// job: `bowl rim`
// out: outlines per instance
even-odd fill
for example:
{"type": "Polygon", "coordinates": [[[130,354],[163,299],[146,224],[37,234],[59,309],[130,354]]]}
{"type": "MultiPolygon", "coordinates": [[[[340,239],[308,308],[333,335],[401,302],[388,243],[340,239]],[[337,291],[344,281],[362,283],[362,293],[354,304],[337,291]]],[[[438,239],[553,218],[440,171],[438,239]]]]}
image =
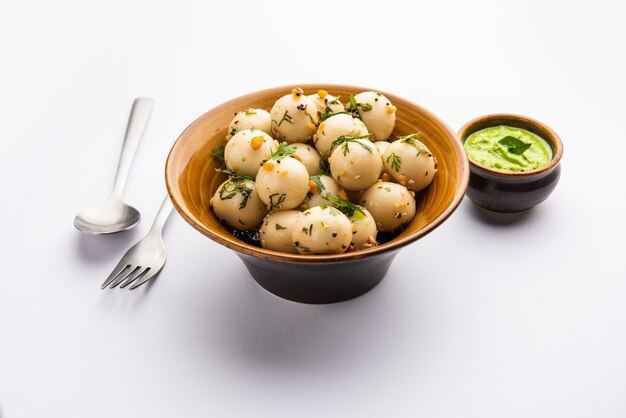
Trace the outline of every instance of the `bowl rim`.
{"type": "Polygon", "coordinates": [[[548,134],[547,138],[534,132],[553,146],[553,156],[549,163],[536,169],[522,172],[515,172],[497,169],[486,166],[474,161],[468,155],[468,160],[470,165],[495,175],[499,175],[511,178],[519,178],[531,176],[551,171],[555,166],[559,164],[563,154],[563,144],[558,134],[546,124],[536,119],[524,115],[509,113],[495,113],[477,117],[467,122],[458,130],[457,135],[462,144],[465,152],[464,144],[468,136],[478,131],[470,129],[482,122],[492,122],[504,120],[520,121],[527,124],[538,128],[538,130],[544,131],[548,134]]]}
{"type": "Polygon", "coordinates": [[[445,221],[459,206],[465,194],[469,181],[469,162],[462,143],[457,135],[444,121],[427,109],[409,100],[381,90],[358,86],[339,84],[317,83],[303,83],[268,88],[245,94],[217,105],[205,112],[188,125],[178,137],[172,146],[168,154],[165,166],[165,179],[168,195],[177,211],[193,228],[214,241],[238,253],[249,255],[259,258],[286,263],[327,263],[351,261],[399,249],[430,233],[445,221]],[[425,115],[452,140],[452,146],[458,153],[460,165],[459,169],[460,177],[452,201],[443,212],[422,229],[405,237],[371,248],[347,253],[319,255],[305,255],[279,252],[253,246],[240,241],[235,238],[229,241],[197,220],[190,211],[178,202],[173,193],[175,179],[170,167],[171,159],[183,136],[207,115],[224,106],[247,100],[250,96],[263,95],[280,95],[291,90],[294,85],[306,90],[329,90],[376,91],[386,96],[393,102],[416,108],[425,115]]]}

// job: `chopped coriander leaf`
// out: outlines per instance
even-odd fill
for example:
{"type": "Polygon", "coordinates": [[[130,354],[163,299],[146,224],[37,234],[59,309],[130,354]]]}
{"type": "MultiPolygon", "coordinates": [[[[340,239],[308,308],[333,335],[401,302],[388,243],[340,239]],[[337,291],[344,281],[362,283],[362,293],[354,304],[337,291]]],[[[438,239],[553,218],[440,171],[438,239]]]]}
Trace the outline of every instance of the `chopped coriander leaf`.
{"type": "Polygon", "coordinates": [[[351,217],[356,213],[363,215],[366,215],[362,207],[351,202],[347,200],[341,198],[335,195],[328,193],[327,195],[327,199],[337,205],[337,209],[346,215],[346,216],[351,217]]]}
{"type": "Polygon", "coordinates": [[[421,132],[417,132],[412,134],[396,137],[398,138],[396,139],[404,142],[407,142],[414,138],[416,138],[422,135],[422,133],[421,132]]]}
{"type": "Polygon", "coordinates": [[[354,96],[350,94],[349,99],[349,101],[347,111],[349,113],[354,117],[356,118],[360,118],[360,114],[359,112],[358,105],[354,96]]]}
{"type": "Polygon", "coordinates": [[[254,181],[255,180],[251,177],[243,175],[233,170],[217,168],[216,171],[219,172],[223,173],[228,175],[230,180],[250,180],[254,181]]]}
{"type": "Polygon", "coordinates": [[[270,158],[273,159],[279,159],[287,155],[290,155],[296,152],[297,148],[294,146],[290,146],[287,142],[283,141],[279,146],[277,150],[273,153],[272,154],[270,158]]]}
{"type": "Polygon", "coordinates": [[[401,157],[395,154],[396,153],[391,153],[384,162],[389,162],[391,158],[391,163],[392,169],[396,171],[398,173],[401,167],[401,161],[402,161],[401,157]]]}
{"type": "Polygon", "coordinates": [[[349,113],[344,111],[342,112],[338,112],[334,113],[330,112],[326,112],[320,115],[319,120],[319,122],[322,122],[333,116],[341,114],[349,114],[349,113]]]}
{"type": "Polygon", "coordinates": [[[277,209],[281,207],[281,204],[285,201],[286,195],[287,194],[285,194],[274,193],[269,196],[270,201],[270,205],[269,210],[277,209]]]}
{"type": "Polygon", "coordinates": [[[271,121],[271,130],[272,136],[276,137],[278,134],[278,128],[285,122],[292,124],[294,124],[293,118],[289,115],[288,110],[285,110],[285,112],[279,122],[273,119],[271,121]]]}
{"type": "Polygon", "coordinates": [[[228,181],[223,184],[219,191],[219,196],[221,200],[227,200],[232,198],[239,194],[242,196],[242,201],[240,202],[239,209],[245,208],[248,200],[253,190],[253,189],[248,187],[245,182],[245,179],[241,178],[240,179],[231,177],[228,181]]]}
{"type": "MultiPolygon", "coordinates": [[[[355,142],[371,153],[372,153],[372,149],[367,145],[357,141],[359,139],[369,139],[373,137],[373,134],[366,134],[368,135],[352,136],[348,135],[344,135],[340,136],[332,142],[330,149],[322,155],[322,159],[328,159],[328,158],[336,148],[342,144],[350,142],[355,142]]],[[[344,156],[350,151],[346,144],[344,147],[344,156]]]]}
{"type": "Polygon", "coordinates": [[[283,122],[288,122],[286,123],[294,124],[293,118],[289,115],[288,110],[285,110],[285,112],[280,122],[278,122],[278,126],[281,126],[283,122]]]}
{"type": "Polygon", "coordinates": [[[247,116],[257,114],[257,112],[250,110],[246,110],[245,113],[245,115],[249,115],[247,116]]]}
{"type": "Polygon", "coordinates": [[[213,150],[212,151],[212,155],[219,160],[223,162],[225,161],[224,156],[224,154],[225,144],[213,150]]]}
{"type": "Polygon", "coordinates": [[[418,132],[416,133],[415,133],[399,137],[397,138],[400,142],[408,144],[412,146],[417,149],[417,154],[415,155],[419,155],[422,152],[429,153],[428,149],[420,142],[415,139],[423,134],[420,133],[422,132],[418,132]]]}
{"type": "Polygon", "coordinates": [[[522,141],[517,138],[510,136],[506,136],[501,139],[497,142],[506,147],[510,153],[517,155],[522,155],[531,145],[531,143],[526,143],[522,141]]]}
{"type": "Polygon", "coordinates": [[[350,95],[349,98],[349,109],[352,110],[356,110],[357,108],[357,103],[355,97],[352,95],[350,95]]]}
{"type": "Polygon", "coordinates": [[[325,187],[323,183],[321,182],[320,175],[313,175],[315,176],[310,176],[310,180],[314,182],[316,184],[317,188],[317,193],[321,195],[321,194],[325,189],[325,187]]]}
{"type": "Polygon", "coordinates": [[[285,227],[277,223],[275,225],[275,229],[278,230],[285,230],[288,228],[286,227],[285,227]]]}
{"type": "Polygon", "coordinates": [[[311,251],[310,248],[303,246],[299,245],[299,243],[297,242],[292,243],[294,244],[284,244],[289,247],[293,247],[301,250],[305,252],[309,252],[311,251]]]}
{"type": "Polygon", "coordinates": [[[371,111],[372,109],[372,105],[368,103],[357,103],[357,106],[361,111],[366,112],[371,111]]]}

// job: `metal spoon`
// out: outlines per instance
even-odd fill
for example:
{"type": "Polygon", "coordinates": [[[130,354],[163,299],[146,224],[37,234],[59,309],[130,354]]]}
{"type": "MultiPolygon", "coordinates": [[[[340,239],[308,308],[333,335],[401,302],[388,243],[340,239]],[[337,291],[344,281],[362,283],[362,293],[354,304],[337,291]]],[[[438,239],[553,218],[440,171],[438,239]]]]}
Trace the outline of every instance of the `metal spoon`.
{"type": "Polygon", "coordinates": [[[74,222],[76,228],[84,232],[94,234],[108,234],[130,229],[140,221],[140,213],[134,208],[122,202],[122,194],[132,159],[154,105],[154,100],[147,98],[136,98],[134,102],[129,119],[115,180],[112,194],[106,202],[83,210],[75,217],[74,222]]]}

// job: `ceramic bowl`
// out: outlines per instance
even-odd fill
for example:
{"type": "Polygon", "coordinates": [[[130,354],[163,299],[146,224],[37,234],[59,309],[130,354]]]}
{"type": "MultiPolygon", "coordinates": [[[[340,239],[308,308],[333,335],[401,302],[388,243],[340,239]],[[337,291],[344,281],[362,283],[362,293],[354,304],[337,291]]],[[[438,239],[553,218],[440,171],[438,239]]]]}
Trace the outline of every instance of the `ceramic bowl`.
{"type": "Polygon", "coordinates": [[[470,159],[470,178],[467,195],[477,206],[488,211],[503,214],[517,214],[525,212],[542,202],[553,192],[559,180],[561,171],[560,162],[563,152],[563,145],[558,135],[550,128],[541,122],[524,116],[511,114],[493,114],[476,118],[470,121],[459,130],[458,135],[462,143],[473,133],[486,128],[501,125],[506,125],[527,130],[545,139],[551,146],[553,153],[553,158],[547,165],[535,170],[523,172],[511,172],[494,169],[478,164],[470,159]]]}
{"type": "MultiPolygon", "coordinates": [[[[173,145],[166,163],[165,176],[168,191],[174,205],[182,217],[198,231],[218,243],[234,250],[244,263],[253,278],[265,289],[281,297],[298,302],[321,304],[342,301],[364,294],[380,282],[400,249],[430,233],[453,213],[464,195],[469,179],[468,161],[462,145],[452,130],[436,116],[420,106],[392,94],[384,93],[397,107],[397,121],[393,137],[420,131],[424,134],[421,138],[438,160],[438,172],[431,186],[416,196],[417,214],[402,232],[389,242],[366,250],[332,255],[303,255],[283,253],[260,248],[236,239],[218,220],[209,208],[209,201],[218,187],[226,178],[224,174],[215,171],[220,165],[210,152],[224,143],[228,126],[235,112],[252,107],[270,109],[276,100],[291,91],[292,85],[259,91],[236,98],[205,113],[188,126],[173,145]]],[[[341,85],[312,84],[301,86],[307,95],[323,89],[345,101],[350,95],[373,89],[341,85]]]]}

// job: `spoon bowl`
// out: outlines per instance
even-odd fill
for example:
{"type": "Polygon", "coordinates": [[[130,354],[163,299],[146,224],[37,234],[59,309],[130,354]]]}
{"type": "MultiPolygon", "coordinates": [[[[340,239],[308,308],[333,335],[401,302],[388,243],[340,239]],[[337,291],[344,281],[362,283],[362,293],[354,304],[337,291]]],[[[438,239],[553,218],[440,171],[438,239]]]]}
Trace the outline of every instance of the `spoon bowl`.
{"type": "Polygon", "coordinates": [[[136,225],[140,220],[140,214],[138,210],[131,206],[124,203],[121,199],[115,198],[111,198],[104,203],[82,210],[74,219],[74,224],[76,228],[84,232],[94,234],[109,234],[129,229],[136,225]]]}
{"type": "Polygon", "coordinates": [[[132,159],[153,107],[153,100],[148,98],[139,98],[134,101],[127,128],[111,197],[104,203],[80,211],[74,219],[74,225],[80,231],[92,234],[109,234],[129,229],[136,225],[140,220],[140,213],[134,208],[122,202],[122,194],[132,159]]]}

